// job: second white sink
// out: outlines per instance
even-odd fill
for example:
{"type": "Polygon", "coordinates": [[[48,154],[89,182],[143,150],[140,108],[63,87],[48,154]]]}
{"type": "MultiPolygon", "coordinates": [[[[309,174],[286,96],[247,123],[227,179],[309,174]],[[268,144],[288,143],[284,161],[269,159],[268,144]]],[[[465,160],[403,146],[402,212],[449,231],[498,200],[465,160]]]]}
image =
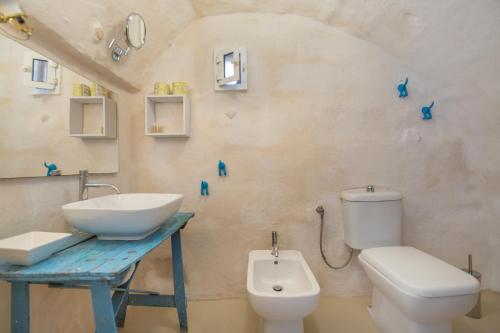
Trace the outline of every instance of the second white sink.
{"type": "Polygon", "coordinates": [[[178,211],[182,203],[183,196],[179,194],[151,193],[127,193],[129,194],[111,195],[71,203],[62,206],[63,213],[66,220],[77,229],[86,232],[94,234],[100,239],[107,240],[136,240],[143,239],[157,230],[161,225],[164,222],[178,211]]]}
{"type": "Polygon", "coordinates": [[[72,246],[93,237],[93,235],[80,232],[70,233],[46,232],[34,231],[0,240],[0,258],[13,265],[22,265],[27,266],[32,265],[47,258],[57,252],[72,246]]]}

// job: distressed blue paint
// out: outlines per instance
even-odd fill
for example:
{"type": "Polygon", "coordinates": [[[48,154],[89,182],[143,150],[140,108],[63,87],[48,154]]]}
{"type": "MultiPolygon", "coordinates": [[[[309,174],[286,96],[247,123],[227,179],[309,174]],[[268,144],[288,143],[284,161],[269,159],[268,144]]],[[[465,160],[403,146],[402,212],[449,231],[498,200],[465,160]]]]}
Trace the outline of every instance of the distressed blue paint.
{"type": "Polygon", "coordinates": [[[62,251],[46,260],[31,266],[15,266],[0,261],[0,280],[40,282],[44,283],[51,282],[82,282],[96,280],[117,280],[129,267],[137,262],[187,223],[194,215],[193,213],[177,213],[172,217],[156,232],[145,239],[136,241],[102,241],[94,238],[62,251]]]}
{"type": "Polygon", "coordinates": [[[408,82],[408,78],[406,78],[405,82],[400,84],[397,87],[398,92],[399,90],[399,97],[402,98],[407,97],[408,95],[407,86],[408,82]]]}
{"type": "Polygon", "coordinates": [[[29,292],[29,284],[26,282],[13,282],[11,288],[11,333],[29,333],[30,327],[30,312],[29,305],[30,301],[29,292]]]}
{"type": "Polygon", "coordinates": [[[209,194],[209,186],[208,182],[202,180],[201,183],[201,195],[204,196],[208,196],[209,194]]]}
{"type": "Polygon", "coordinates": [[[431,113],[432,108],[434,105],[434,100],[429,106],[425,106],[421,109],[422,115],[422,119],[425,120],[431,120],[432,118],[432,111],[431,113]]]}
{"type": "Polygon", "coordinates": [[[117,327],[124,327],[127,309],[129,293],[130,286],[133,279],[137,271],[140,261],[139,261],[131,269],[135,269],[129,279],[124,283],[117,287],[125,290],[115,291],[112,297],[113,309],[114,309],[115,319],[117,327]]]}
{"type": "Polygon", "coordinates": [[[115,316],[113,311],[113,307],[110,294],[110,286],[108,281],[92,281],[91,284],[92,296],[92,300],[95,324],[96,328],[96,333],[116,333],[117,331],[115,320],[115,316]]]}
{"type": "Polygon", "coordinates": [[[173,234],[171,238],[172,256],[173,276],[174,280],[174,297],[179,319],[180,329],[181,327],[181,332],[187,332],[188,328],[187,323],[187,317],[186,302],[184,286],[183,267],[183,263],[181,241],[180,231],[178,230],[173,234]]]}
{"type": "Polygon", "coordinates": [[[154,295],[134,294],[130,294],[128,300],[128,305],[133,306],[139,306],[160,307],[176,307],[175,299],[173,295],[154,295]]]}
{"type": "Polygon", "coordinates": [[[227,176],[227,170],[226,165],[223,161],[219,160],[218,167],[218,175],[221,176],[227,176]]]}

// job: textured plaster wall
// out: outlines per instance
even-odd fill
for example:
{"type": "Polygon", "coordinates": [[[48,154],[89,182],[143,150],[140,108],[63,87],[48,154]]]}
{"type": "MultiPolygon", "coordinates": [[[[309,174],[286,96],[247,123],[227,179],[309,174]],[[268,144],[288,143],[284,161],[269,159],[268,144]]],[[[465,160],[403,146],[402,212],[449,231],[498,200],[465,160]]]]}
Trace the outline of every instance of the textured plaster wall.
{"type": "MultiPolygon", "coordinates": [[[[152,75],[149,64],[154,63],[159,54],[168,48],[172,41],[188,24],[199,17],[244,12],[254,12],[297,15],[314,19],[329,25],[342,27],[352,34],[381,46],[389,52],[397,55],[400,60],[414,68],[430,69],[436,66],[446,64],[450,80],[457,75],[456,66],[461,62],[442,57],[444,51],[458,50],[457,59],[475,54],[481,56],[480,52],[496,45],[496,34],[500,20],[500,4],[495,0],[470,1],[466,0],[421,1],[401,0],[185,0],[152,0],[140,2],[130,0],[117,2],[109,0],[98,1],[86,0],[75,2],[66,2],[59,0],[18,0],[23,9],[30,15],[37,32],[29,43],[32,48],[52,52],[56,60],[59,56],[71,68],[85,69],[90,78],[133,91],[142,87],[152,75]],[[115,36],[123,43],[123,21],[129,12],[139,12],[145,17],[148,28],[147,43],[142,52],[134,52],[124,62],[128,65],[116,64],[111,61],[107,44],[115,36]],[[102,27],[104,34],[102,41],[95,41],[95,27],[102,27]],[[422,56],[433,61],[420,61],[422,56]],[[465,44],[469,50],[463,52],[465,44]]],[[[495,85],[485,89],[491,93],[495,91],[495,85]]],[[[489,71],[487,77],[491,78],[494,71],[489,71]]],[[[494,58],[489,57],[487,61],[492,62],[494,58]]]]}
{"type": "Polygon", "coordinates": [[[34,0],[20,0],[19,2],[23,9],[31,18],[31,24],[37,32],[27,44],[36,49],[54,52],[53,56],[73,67],[80,68],[85,67],[90,77],[114,86],[133,91],[143,86],[152,75],[149,67],[144,67],[144,64],[153,63],[155,59],[187,25],[197,18],[205,16],[239,12],[270,12],[279,14],[288,13],[314,18],[324,22],[330,23],[334,20],[334,16],[342,7],[352,7],[343,1],[329,0],[196,0],[177,1],[173,0],[151,0],[141,3],[131,0],[117,2],[86,0],[71,3],[58,0],[47,0],[42,2],[34,0]],[[148,42],[141,53],[132,51],[133,56],[124,59],[125,66],[113,62],[106,47],[112,38],[116,38],[124,46],[123,33],[123,21],[130,12],[138,12],[146,18],[148,32],[147,37],[148,42]],[[102,28],[104,35],[102,40],[95,40],[95,28],[102,28]],[[161,34],[148,33],[161,30],[161,34]]]}
{"type": "Polygon", "coordinates": [[[75,67],[89,66],[93,71],[89,73],[91,78],[132,91],[139,89],[145,81],[151,74],[149,64],[153,63],[162,50],[168,47],[168,41],[173,39],[175,35],[191,22],[195,15],[190,1],[165,0],[140,2],[132,0],[120,1],[96,1],[92,0],[74,1],[47,0],[42,2],[29,0],[20,0],[21,5],[24,11],[33,17],[35,28],[48,32],[40,36],[35,33],[32,41],[27,42],[43,49],[45,41],[51,43],[52,49],[60,50],[59,55],[65,62],[71,62],[75,67]],[[126,57],[118,64],[111,59],[110,52],[107,46],[114,37],[122,47],[126,47],[124,36],[125,22],[126,17],[133,12],[139,12],[147,22],[146,46],[139,52],[130,50],[130,56],[126,57]],[[103,36],[101,40],[96,40],[96,29],[102,30],[103,36]],[[50,39],[46,38],[50,33],[50,39]]]}
{"type": "MultiPolygon", "coordinates": [[[[477,80],[472,75],[455,83],[455,73],[446,66],[430,66],[438,58],[453,59],[452,65],[472,73],[486,71],[486,64],[473,61],[475,57],[491,57],[483,43],[462,56],[449,46],[463,35],[446,35],[449,44],[435,45],[430,59],[409,57],[403,61],[384,48],[348,34],[346,30],[296,16],[249,13],[202,18],[182,32],[158,61],[153,78],[143,93],[150,93],[154,81],[186,80],[191,86],[193,136],[188,140],[156,140],[142,136],[143,116],[142,97],[138,96],[133,118],[133,151],[140,164],[136,164],[132,176],[134,190],[179,192],[186,196],[184,208],[196,211],[197,217],[185,232],[186,270],[190,297],[244,296],[246,260],[249,250],[270,247],[270,230],[279,231],[281,247],[302,250],[319,281],[325,295],[351,295],[367,293],[369,285],[357,260],[345,271],[330,271],[321,261],[318,248],[319,224],[314,208],[320,203],[326,207],[326,242],[328,257],[338,263],[345,255],[342,239],[342,222],[339,192],[345,188],[373,183],[402,191],[404,196],[405,243],[420,248],[457,266],[465,266],[467,253],[474,254],[476,268],[484,273],[484,287],[494,287],[496,257],[490,255],[498,229],[494,200],[499,197],[494,190],[499,145],[497,108],[499,99],[477,100],[475,92],[484,97],[482,90],[463,83],[477,80]],[[243,45],[248,48],[249,88],[247,92],[217,93],[213,92],[212,47],[243,45]],[[410,97],[405,100],[396,98],[395,85],[406,76],[410,77],[410,97]],[[420,118],[420,107],[436,100],[435,120],[424,123],[420,118]],[[215,176],[218,158],[227,161],[230,175],[226,180],[215,176]],[[198,193],[200,179],[207,179],[211,186],[211,197],[202,199],[198,193]]],[[[168,259],[158,252],[146,264],[141,284],[162,286],[165,272],[160,264],[168,259]]],[[[426,33],[441,36],[437,29],[426,33]]]]}

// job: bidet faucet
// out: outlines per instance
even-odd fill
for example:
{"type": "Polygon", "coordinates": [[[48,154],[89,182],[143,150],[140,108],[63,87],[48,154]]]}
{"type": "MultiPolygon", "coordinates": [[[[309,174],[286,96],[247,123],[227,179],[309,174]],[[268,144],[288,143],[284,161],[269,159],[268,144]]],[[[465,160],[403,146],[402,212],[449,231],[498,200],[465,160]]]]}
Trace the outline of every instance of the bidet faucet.
{"type": "Polygon", "coordinates": [[[86,200],[88,199],[88,188],[91,187],[107,187],[111,188],[118,194],[120,194],[120,190],[115,185],[109,184],[89,183],[88,180],[88,170],[80,170],[79,173],[79,201],[86,200]]]}
{"type": "Polygon", "coordinates": [[[279,256],[278,243],[278,238],[277,233],[276,231],[272,231],[272,249],[271,253],[273,256],[277,258],[279,256]]]}

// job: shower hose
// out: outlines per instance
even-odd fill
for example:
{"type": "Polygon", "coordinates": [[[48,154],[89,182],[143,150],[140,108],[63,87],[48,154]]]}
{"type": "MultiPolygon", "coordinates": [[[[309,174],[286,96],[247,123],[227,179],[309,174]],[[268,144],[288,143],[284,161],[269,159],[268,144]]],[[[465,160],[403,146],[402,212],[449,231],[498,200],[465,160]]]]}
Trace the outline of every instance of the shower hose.
{"type": "Polygon", "coordinates": [[[349,256],[346,262],[339,266],[335,266],[329,263],[324,253],[323,247],[323,243],[324,221],[324,215],[325,209],[321,206],[316,207],[316,211],[320,216],[321,220],[320,239],[319,244],[320,242],[320,250],[323,260],[327,266],[333,269],[337,270],[342,269],[348,266],[352,259],[354,250],[353,249],[349,247],[350,251],[349,256]]]}

